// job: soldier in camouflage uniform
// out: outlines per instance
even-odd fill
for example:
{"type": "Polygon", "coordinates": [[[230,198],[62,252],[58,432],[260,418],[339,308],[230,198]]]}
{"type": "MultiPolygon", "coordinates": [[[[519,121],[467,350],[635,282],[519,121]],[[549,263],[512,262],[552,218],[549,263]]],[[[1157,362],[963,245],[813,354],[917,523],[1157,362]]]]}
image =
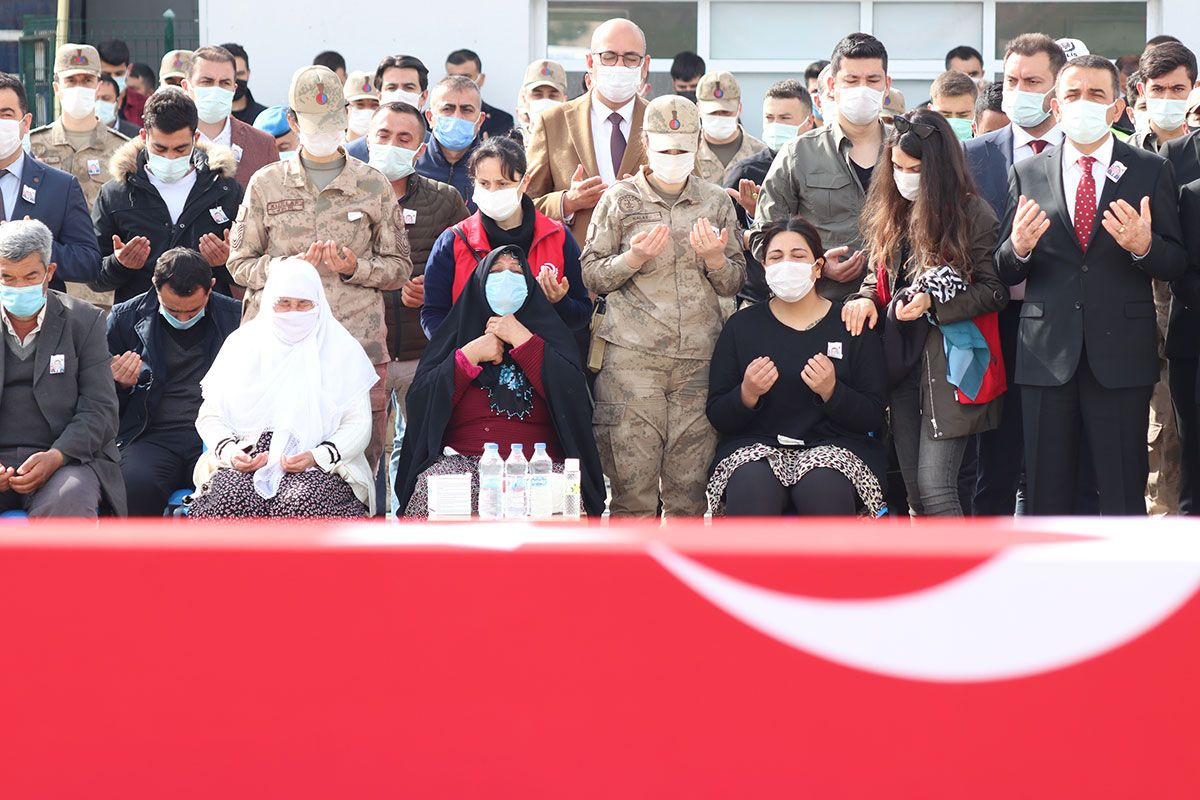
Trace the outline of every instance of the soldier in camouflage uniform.
{"type": "MultiPolygon", "coordinates": [[[[62,115],[52,123],[30,132],[30,153],[45,164],[70,173],[78,179],[90,210],[104,183],[110,179],[109,162],[117,150],[128,141],[127,137],[99,122],[95,112],[95,98],[101,72],[99,55],[96,49],[89,45],[67,43],[58,48],[55,60],[54,89],[61,101],[62,115]]],[[[82,283],[67,283],[67,293],[109,309],[113,302],[113,292],[95,292],[82,283]]]]}
{"type": "Polygon", "coordinates": [[[748,133],[738,121],[742,108],[740,86],[731,72],[709,72],[701,78],[697,86],[697,104],[701,114],[703,134],[696,157],[698,174],[707,181],[723,185],[734,166],[743,159],[767,149],[766,144],[748,133]]]}
{"type": "Polygon", "coordinates": [[[593,421],[603,466],[611,482],[613,515],[654,516],[661,495],[663,514],[680,516],[704,514],[706,476],[718,437],[705,418],[709,363],[715,342],[745,278],[744,257],[737,239],[735,212],[724,190],[691,174],[700,136],[700,113],[691,101],[672,95],[654,99],[646,109],[643,129],[650,168],[615,184],[603,194],[593,216],[581,259],[584,282],[592,292],[607,295],[607,309],[592,348],[604,350],[595,387],[597,401],[593,421]]]}
{"type": "Polygon", "coordinates": [[[388,361],[383,291],[399,290],[411,274],[412,264],[401,208],[396,204],[390,183],[381,172],[361,161],[347,157],[343,146],[347,117],[342,85],[332,71],[322,66],[308,66],[295,72],[289,92],[289,122],[301,140],[300,157],[262,167],[251,179],[233,228],[228,269],[235,281],[246,288],[243,319],[253,318],[258,311],[259,297],[274,262],[297,254],[317,267],[334,316],[360,341],[382,379],[370,390],[375,429],[366,455],[374,470],[381,454],[386,420],[385,378],[388,361]]]}

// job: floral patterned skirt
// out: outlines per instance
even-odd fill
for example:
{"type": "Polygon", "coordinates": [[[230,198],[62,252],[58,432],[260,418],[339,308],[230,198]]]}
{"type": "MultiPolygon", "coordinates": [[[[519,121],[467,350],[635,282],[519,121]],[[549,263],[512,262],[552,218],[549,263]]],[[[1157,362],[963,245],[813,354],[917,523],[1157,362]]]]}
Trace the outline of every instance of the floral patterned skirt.
{"type": "Polygon", "coordinates": [[[823,445],[805,449],[780,448],[758,443],[740,448],[725,458],[718,464],[709,480],[706,492],[709,514],[718,515],[724,514],[724,496],[729,479],[737,468],[745,464],[765,459],[776,477],[785,488],[797,484],[811,469],[832,468],[844,475],[855,488],[867,514],[873,517],[879,515],[885,505],[882,490],[875,473],[856,455],[847,449],[833,445],[823,445]]]}

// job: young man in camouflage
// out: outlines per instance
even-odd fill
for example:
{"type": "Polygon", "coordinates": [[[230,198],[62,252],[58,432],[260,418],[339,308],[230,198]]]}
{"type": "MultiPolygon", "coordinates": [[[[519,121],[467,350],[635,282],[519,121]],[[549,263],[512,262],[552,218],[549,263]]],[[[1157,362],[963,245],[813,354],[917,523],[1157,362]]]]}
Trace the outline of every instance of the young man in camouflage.
{"type": "Polygon", "coordinates": [[[730,72],[709,72],[701,78],[696,89],[703,133],[696,159],[698,174],[707,181],[723,185],[736,163],[766,149],[766,144],[748,133],[738,121],[742,110],[740,85],[730,72]]]}
{"type": "Polygon", "coordinates": [[[252,177],[233,229],[228,269],[236,282],[245,287],[244,319],[253,318],[273,262],[298,254],[318,269],[334,316],[360,341],[381,378],[370,391],[374,426],[367,456],[373,470],[378,465],[386,420],[385,378],[389,361],[383,292],[400,289],[411,275],[412,266],[402,209],[396,202],[391,185],[381,172],[361,161],[347,157],[343,146],[347,117],[342,85],[329,68],[311,65],[295,72],[289,91],[289,124],[298,134],[301,144],[300,157],[263,167],[252,177]]]}
{"type": "Polygon", "coordinates": [[[709,362],[717,336],[733,307],[732,300],[744,283],[745,267],[732,204],[723,189],[692,174],[700,137],[700,115],[695,103],[671,94],[654,100],[647,107],[643,128],[649,167],[605,191],[595,210],[581,258],[584,282],[592,292],[607,295],[607,311],[597,333],[603,353],[595,388],[597,402],[593,420],[602,462],[612,486],[612,514],[653,517],[661,497],[664,515],[683,516],[704,514],[706,476],[718,437],[705,418],[709,362]]]}

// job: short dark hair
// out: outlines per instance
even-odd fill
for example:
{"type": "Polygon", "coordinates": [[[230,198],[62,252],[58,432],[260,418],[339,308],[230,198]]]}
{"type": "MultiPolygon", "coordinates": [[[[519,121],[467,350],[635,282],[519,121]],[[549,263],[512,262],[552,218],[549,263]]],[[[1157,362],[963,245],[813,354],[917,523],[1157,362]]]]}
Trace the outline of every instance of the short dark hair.
{"type": "Polygon", "coordinates": [[[131,55],[129,47],[123,40],[117,39],[110,39],[99,44],[97,47],[98,54],[102,62],[116,66],[116,65],[129,64],[131,59],[131,55]]]}
{"type": "Polygon", "coordinates": [[[973,47],[965,45],[960,45],[950,50],[945,57],[944,64],[946,70],[950,69],[952,59],[964,60],[977,59],[982,66],[984,62],[981,53],[973,47]]]}
{"type": "Polygon", "coordinates": [[[1167,43],[1181,43],[1181,40],[1174,36],[1165,34],[1161,34],[1153,37],[1147,41],[1145,46],[1148,48],[1158,46],[1167,43]]]}
{"type": "Polygon", "coordinates": [[[178,87],[166,86],[153,93],[146,102],[143,112],[143,127],[148,131],[152,129],[162,133],[173,133],[185,128],[194,133],[198,126],[198,113],[194,101],[178,87]]]}
{"type": "Polygon", "coordinates": [[[481,60],[477,53],[469,49],[464,49],[453,50],[446,58],[446,63],[450,65],[460,66],[469,62],[474,62],[477,70],[482,73],[482,65],[481,60]]]}
{"type": "Polygon", "coordinates": [[[819,79],[821,73],[824,68],[830,64],[829,60],[817,60],[809,64],[806,68],[804,74],[805,81],[819,79]]]}
{"type": "Polygon", "coordinates": [[[1092,69],[1104,71],[1110,75],[1112,84],[1114,101],[1124,97],[1121,86],[1121,77],[1115,66],[1105,57],[1094,54],[1089,54],[1075,57],[1069,60],[1063,68],[1092,69]]]}
{"type": "Polygon", "coordinates": [[[978,98],[978,86],[970,76],[957,70],[948,70],[936,78],[931,85],[930,93],[931,97],[954,97],[969,96],[974,100],[978,98]]]}
{"type": "Polygon", "coordinates": [[[504,137],[493,137],[486,140],[474,150],[470,157],[468,165],[468,175],[473,179],[476,173],[477,165],[483,160],[489,158],[496,158],[500,160],[501,173],[506,179],[516,181],[525,175],[527,170],[527,162],[524,148],[514,140],[504,137]]]}
{"type": "Polygon", "coordinates": [[[231,65],[236,73],[236,62],[232,53],[226,48],[219,46],[206,46],[193,51],[192,58],[188,63],[188,77],[190,79],[195,70],[197,62],[202,60],[219,63],[227,63],[231,65]]]}
{"type": "Polygon", "coordinates": [[[975,108],[977,117],[981,116],[985,111],[991,111],[999,113],[1003,113],[1003,82],[996,81],[989,84],[986,88],[979,92],[976,102],[975,108]]]}
{"type": "Polygon", "coordinates": [[[22,115],[28,113],[27,94],[24,86],[19,76],[11,73],[0,72],[0,90],[8,89],[13,91],[16,95],[18,100],[18,105],[22,115]]]}
{"type": "Polygon", "coordinates": [[[1138,83],[1142,82],[1142,76],[1140,71],[1136,71],[1126,79],[1125,88],[1125,94],[1127,103],[1134,104],[1138,95],[1138,83]]]}
{"type": "Polygon", "coordinates": [[[703,58],[693,51],[683,51],[676,54],[673,59],[670,70],[670,77],[674,80],[681,80],[688,81],[698,79],[706,73],[706,64],[703,58]]]}
{"type": "Polygon", "coordinates": [[[236,58],[242,58],[248,69],[250,65],[247,52],[240,44],[231,42],[220,45],[223,48],[236,58]]]}
{"type": "Polygon", "coordinates": [[[1016,37],[1007,44],[1004,55],[1005,63],[1012,54],[1017,54],[1029,57],[1044,52],[1049,57],[1052,73],[1055,77],[1059,74],[1066,63],[1066,54],[1053,38],[1041,33],[1026,33],[1016,37]]]}
{"type": "Polygon", "coordinates": [[[885,73],[888,67],[888,57],[886,49],[881,41],[868,33],[856,32],[847,35],[836,45],[831,57],[831,74],[836,77],[843,59],[880,59],[885,73]]]}
{"type": "Polygon", "coordinates": [[[422,129],[427,128],[425,116],[414,106],[408,103],[399,101],[392,101],[380,105],[375,114],[384,111],[407,114],[414,116],[418,121],[422,129]]]}
{"type": "Polygon", "coordinates": [[[115,79],[107,73],[101,72],[99,79],[99,84],[109,84],[114,91],[119,95],[120,93],[120,88],[115,79]]]}
{"type": "Polygon", "coordinates": [[[212,285],[213,271],[208,261],[196,250],[185,247],[175,247],[164,252],[155,263],[152,279],[153,286],[160,291],[165,285],[182,298],[189,296],[197,290],[208,291],[212,285]]]}
{"type": "Polygon", "coordinates": [[[763,230],[762,241],[764,258],[773,238],[784,232],[792,232],[801,235],[806,241],[816,258],[823,258],[825,251],[819,230],[803,216],[797,215],[790,218],[769,223],[763,230]]]}
{"type": "Polygon", "coordinates": [[[1150,80],[1163,76],[1181,67],[1185,68],[1189,83],[1194,84],[1197,78],[1197,60],[1195,55],[1190,49],[1178,42],[1166,42],[1144,52],[1139,61],[1138,69],[1143,81],[1150,80]]]}
{"type": "Polygon", "coordinates": [[[428,78],[429,72],[421,60],[413,56],[407,55],[392,55],[382,59],[375,70],[374,85],[377,90],[382,88],[382,79],[386,70],[395,68],[404,69],[413,69],[417,72],[419,85],[422,92],[428,90],[428,78]]]}
{"type": "Polygon", "coordinates": [[[794,79],[785,79],[772,84],[765,93],[765,98],[784,99],[797,99],[811,112],[813,106],[811,96],[805,87],[798,81],[794,79]]]}
{"type": "Polygon", "coordinates": [[[344,58],[339,52],[328,50],[320,53],[315,56],[312,63],[314,65],[324,66],[335,72],[340,68],[344,73],[346,70],[346,63],[344,58]]]}
{"type": "Polygon", "coordinates": [[[146,81],[147,85],[151,87],[156,86],[157,82],[156,75],[153,69],[147,64],[140,62],[135,62],[129,66],[128,77],[146,81]]]}

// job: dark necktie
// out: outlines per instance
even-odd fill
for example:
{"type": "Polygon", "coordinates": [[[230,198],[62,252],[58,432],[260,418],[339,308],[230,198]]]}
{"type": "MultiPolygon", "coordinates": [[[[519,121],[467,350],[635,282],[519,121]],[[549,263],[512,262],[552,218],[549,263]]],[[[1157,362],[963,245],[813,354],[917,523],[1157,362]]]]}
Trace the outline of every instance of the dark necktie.
{"type": "MultiPolygon", "coordinates": [[[[8,217],[4,196],[2,191],[0,191],[0,222],[7,221],[8,217]]],[[[1,180],[10,173],[8,169],[0,169],[0,180],[1,180]]]]}
{"type": "Polygon", "coordinates": [[[1036,139],[1028,143],[1035,155],[1039,154],[1050,144],[1044,140],[1036,139]]]}
{"type": "Polygon", "coordinates": [[[1092,156],[1082,156],[1077,162],[1082,170],[1082,175],[1077,188],[1075,204],[1074,223],[1074,230],[1081,247],[1085,252],[1092,232],[1095,221],[1097,200],[1095,180],[1092,171],[1092,166],[1097,160],[1092,156]]]}
{"type": "Polygon", "coordinates": [[[620,113],[614,112],[607,118],[613,127],[610,140],[610,153],[615,177],[620,180],[620,167],[626,148],[626,140],[621,131],[620,125],[623,119],[620,113]]]}

